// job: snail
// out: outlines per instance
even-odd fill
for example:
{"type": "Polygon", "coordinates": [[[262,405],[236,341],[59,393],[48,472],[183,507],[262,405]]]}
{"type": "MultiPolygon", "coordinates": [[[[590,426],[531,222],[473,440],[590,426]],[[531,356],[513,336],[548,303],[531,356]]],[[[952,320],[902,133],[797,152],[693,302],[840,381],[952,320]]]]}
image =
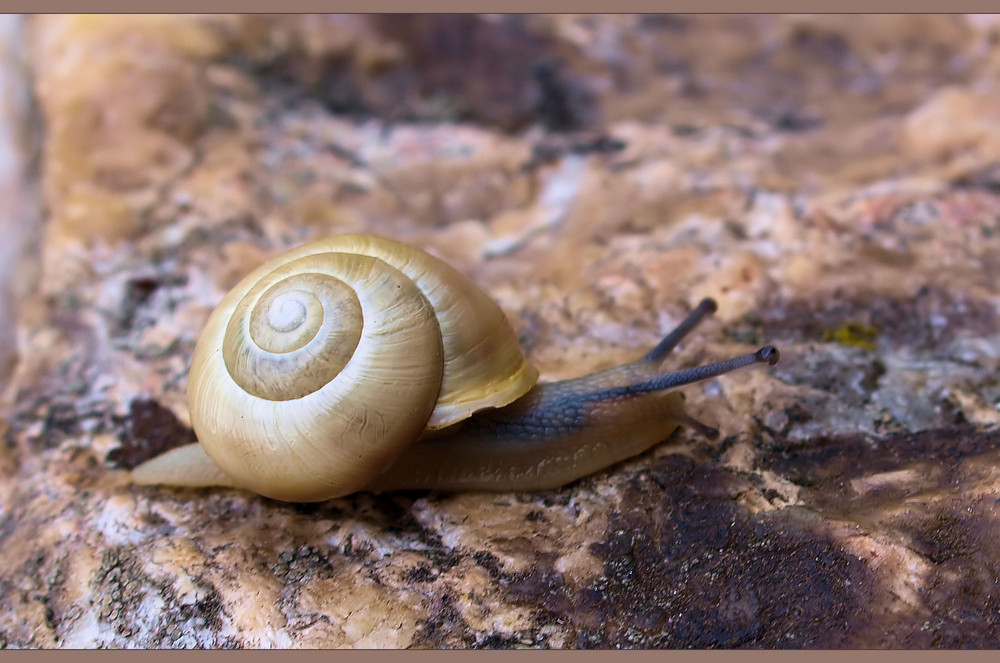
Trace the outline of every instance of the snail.
{"type": "Polygon", "coordinates": [[[356,492],[406,489],[528,491],[556,488],[645,451],[683,425],[714,439],[719,432],[685,414],[678,387],[745,367],[778,362],[779,352],[771,346],[728,360],[674,372],[661,372],[660,363],[690,331],[717,309],[714,300],[704,299],[680,324],[639,360],[579,378],[551,383],[537,383],[538,371],[527,362],[503,310],[481,289],[438,258],[398,242],[364,235],[343,235],[315,241],[270,260],[245,277],[214,309],[196,346],[189,375],[188,404],[198,442],[177,448],[138,465],[131,473],[133,483],[191,487],[224,486],[246,489],[282,501],[319,501],[356,492]]]}

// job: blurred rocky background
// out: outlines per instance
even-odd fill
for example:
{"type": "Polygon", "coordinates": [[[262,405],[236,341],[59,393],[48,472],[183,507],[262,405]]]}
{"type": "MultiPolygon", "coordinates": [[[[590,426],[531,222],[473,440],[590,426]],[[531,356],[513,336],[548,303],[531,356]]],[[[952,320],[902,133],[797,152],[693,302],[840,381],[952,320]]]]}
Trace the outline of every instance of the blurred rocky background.
{"type": "Polygon", "coordinates": [[[0,386],[0,647],[1000,647],[1000,291],[1000,20],[992,16],[118,16],[50,16],[0,21],[0,386]],[[230,490],[179,490],[130,486],[128,467],[192,438],[185,400],[186,370],[202,324],[225,291],[261,260],[313,238],[358,230],[395,237],[442,256],[497,297],[546,381],[578,375],[641,355],[704,295],[719,299],[720,313],[683,345],[674,363],[687,366],[775,343],[784,359],[773,369],[727,376],[685,390],[691,411],[724,431],[718,442],[682,430],[646,455],[563,488],[539,494],[362,494],[313,505],[289,505],[230,490]]]}

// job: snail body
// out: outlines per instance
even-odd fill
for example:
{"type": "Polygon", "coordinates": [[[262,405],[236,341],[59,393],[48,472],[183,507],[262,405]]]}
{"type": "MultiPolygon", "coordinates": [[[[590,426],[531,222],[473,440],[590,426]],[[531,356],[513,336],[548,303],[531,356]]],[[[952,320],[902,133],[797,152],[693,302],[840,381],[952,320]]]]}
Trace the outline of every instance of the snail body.
{"type": "Polygon", "coordinates": [[[677,387],[750,365],[777,362],[779,352],[770,346],[736,359],[671,373],[660,373],[659,364],[686,334],[716,309],[707,299],[642,359],[577,379],[537,385],[537,371],[525,360],[516,337],[500,307],[482,290],[440,260],[403,244],[369,236],[345,235],[309,243],[269,261],[243,279],[213,311],[193,354],[188,395],[191,422],[199,442],[169,451],[133,469],[134,483],[196,487],[216,485],[238,487],[284,501],[318,501],[359,491],[422,488],[446,490],[538,490],[557,487],[647,450],[683,424],[710,436],[717,432],[686,415],[677,387]]]}

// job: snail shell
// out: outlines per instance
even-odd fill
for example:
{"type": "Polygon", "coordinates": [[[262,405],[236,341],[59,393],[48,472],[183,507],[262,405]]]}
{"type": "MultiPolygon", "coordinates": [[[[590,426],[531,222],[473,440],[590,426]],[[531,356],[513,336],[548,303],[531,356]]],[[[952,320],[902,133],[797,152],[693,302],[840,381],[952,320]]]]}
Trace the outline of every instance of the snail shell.
{"type": "Polygon", "coordinates": [[[368,236],[346,235],[316,241],[275,258],[249,274],[222,301],[211,316],[195,350],[189,378],[189,405],[192,425],[206,453],[236,484],[272,498],[293,501],[313,501],[355,492],[381,473],[423,430],[447,427],[481,409],[504,406],[526,393],[536,383],[538,372],[526,361],[504,313],[488,295],[448,265],[426,253],[393,241],[368,236]]]}

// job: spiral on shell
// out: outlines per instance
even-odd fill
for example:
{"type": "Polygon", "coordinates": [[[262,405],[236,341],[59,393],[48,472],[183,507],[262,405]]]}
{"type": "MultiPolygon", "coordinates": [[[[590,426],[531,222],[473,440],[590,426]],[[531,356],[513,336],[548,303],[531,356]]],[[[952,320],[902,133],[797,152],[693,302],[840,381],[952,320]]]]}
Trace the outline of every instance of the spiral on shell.
{"type": "Polygon", "coordinates": [[[344,235],[314,242],[282,255],[247,275],[214,310],[194,352],[189,379],[189,403],[192,425],[207,455],[235,482],[258,493],[282,500],[309,501],[344,495],[362,489],[427,429],[445,428],[479,410],[506,405],[526,393],[537,381],[537,371],[527,363],[504,313],[488,295],[441,260],[402,244],[370,236],[344,235]]]}

